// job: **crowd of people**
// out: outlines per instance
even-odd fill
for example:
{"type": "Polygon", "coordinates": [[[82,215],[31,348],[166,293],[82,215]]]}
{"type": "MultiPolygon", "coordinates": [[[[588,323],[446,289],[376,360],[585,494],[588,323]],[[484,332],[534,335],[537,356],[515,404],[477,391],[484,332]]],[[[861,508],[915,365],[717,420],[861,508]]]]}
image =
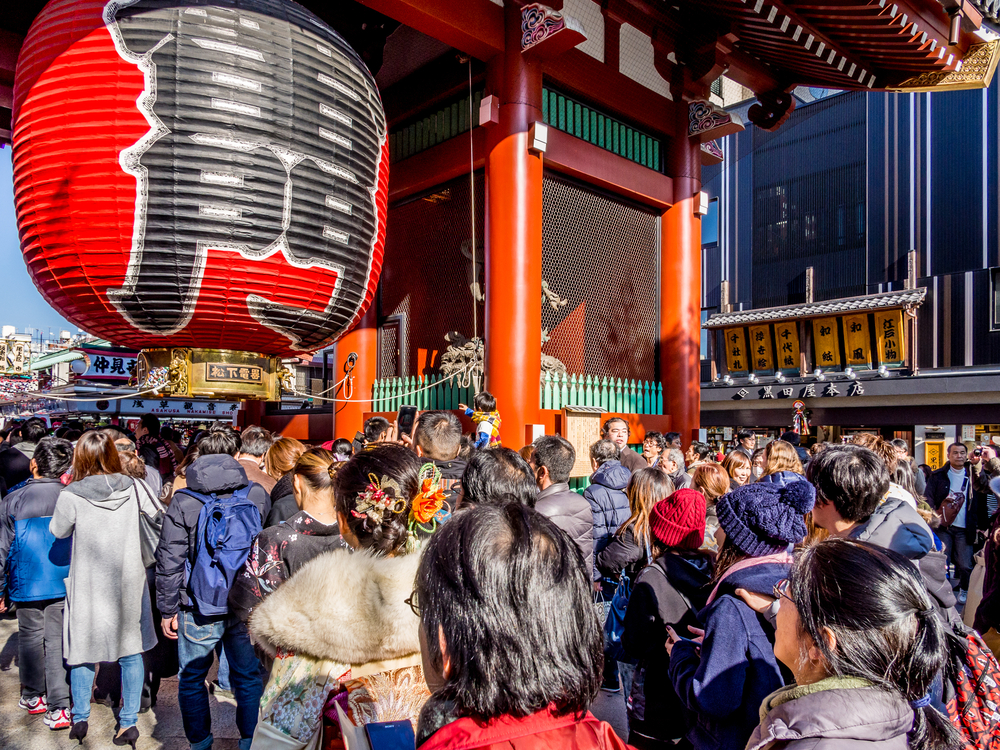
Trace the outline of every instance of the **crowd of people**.
{"type": "Polygon", "coordinates": [[[907,444],[864,433],[846,444],[802,447],[795,432],[758,449],[752,431],[739,432],[728,455],[674,433],[647,432],[635,450],[628,422],[610,418],[588,451],[592,473],[582,493],[569,488],[578,452],[563,436],[545,435],[517,451],[502,444],[496,401],[479,394],[472,435],[452,411],[422,411],[407,435],[381,416],[367,420],[363,439],[312,446],[253,427],[214,426],[182,444],[150,414],[133,434],[121,427],[51,430],[35,418],[8,430],[0,447],[0,612],[15,609],[19,632],[20,707],[83,744],[93,701],[119,708],[113,744],[136,746],[138,714],[155,706],[162,679],[176,675],[184,732],[192,750],[213,747],[209,689],[234,696],[241,749],[354,748],[359,727],[380,728],[397,744],[431,750],[490,748],[660,749],[905,748],[924,750],[996,746],[1000,729],[996,662],[984,644],[1000,640],[1000,460],[982,449],[952,444],[946,466],[927,475],[909,459],[907,444]],[[621,696],[628,716],[627,738],[589,712],[600,690],[621,696]],[[953,661],[964,654],[983,659],[982,677],[969,691],[953,661]],[[985,567],[981,592],[968,599],[974,552],[985,567]]]}

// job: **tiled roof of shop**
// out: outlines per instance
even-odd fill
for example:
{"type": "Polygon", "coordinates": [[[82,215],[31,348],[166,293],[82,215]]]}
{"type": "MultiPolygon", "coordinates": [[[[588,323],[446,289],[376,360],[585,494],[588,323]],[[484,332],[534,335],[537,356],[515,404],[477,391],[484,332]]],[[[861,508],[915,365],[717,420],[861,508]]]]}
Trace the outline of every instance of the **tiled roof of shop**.
{"type": "Polygon", "coordinates": [[[868,311],[908,307],[921,304],[925,300],[927,289],[921,288],[904,290],[778,307],[712,314],[702,328],[710,329],[800,318],[809,318],[860,311],[868,311]]]}

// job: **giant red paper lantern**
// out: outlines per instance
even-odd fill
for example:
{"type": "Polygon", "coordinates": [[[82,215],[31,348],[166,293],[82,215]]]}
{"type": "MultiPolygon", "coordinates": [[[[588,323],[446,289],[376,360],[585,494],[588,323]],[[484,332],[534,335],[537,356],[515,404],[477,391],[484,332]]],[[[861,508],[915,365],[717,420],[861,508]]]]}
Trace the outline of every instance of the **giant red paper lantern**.
{"type": "Polygon", "coordinates": [[[14,95],[13,156],[16,211],[25,261],[38,288],[50,304],[82,328],[119,344],[138,348],[182,346],[244,350],[276,355],[316,351],[348,331],[372,302],[382,261],[388,174],[388,154],[385,119],[375,81],[360,59],[337,33],[304,8],[288,0],[110,0],[53,0],[38,14],[18,58],[14,95]]]}

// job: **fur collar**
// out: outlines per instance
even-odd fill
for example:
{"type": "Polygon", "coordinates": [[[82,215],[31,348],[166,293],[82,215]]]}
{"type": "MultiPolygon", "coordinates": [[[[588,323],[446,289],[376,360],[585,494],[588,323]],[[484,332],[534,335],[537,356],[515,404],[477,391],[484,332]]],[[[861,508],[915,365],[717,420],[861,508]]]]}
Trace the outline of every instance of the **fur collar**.
{"type": "Polygon", "coordinates": [[[379,557],[366,552],[335,550],[318,556],[309,562],[265,599],[254,611],[249,623],[251,638],[273,656],[279,649],[349,665],[357,665],[393,659],[419,652],[419,621],[405,601],[412,593],[420,557],[417,553],[391,558],[379,557]]]}

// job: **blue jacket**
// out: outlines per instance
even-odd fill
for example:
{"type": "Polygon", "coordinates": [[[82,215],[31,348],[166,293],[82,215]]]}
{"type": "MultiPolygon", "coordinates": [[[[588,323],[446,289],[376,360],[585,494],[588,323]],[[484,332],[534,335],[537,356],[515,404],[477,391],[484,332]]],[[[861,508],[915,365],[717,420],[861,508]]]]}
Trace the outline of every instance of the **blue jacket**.
{"type": "Polygon", "coordinates": [[[762,477],[757,481],[778,484],[780,487],[784,487],[793,482],[806,480],[803,475],[789,471],[782,471],[762,477]]]}
{"type": "MultiPolygon", "coordinates": [[[[608,546],[613,536],[619,528],[631,515],[628,495],[624,492],[632,473],[617,460],[610,460],[601,465],[591,477],[591,484],[584,490],[584,496],[591,507],[593,519],[594,558],[608,546]]],[[[595,566],[593,573],[593,580],[599,580],[600,576],[595,566]]]]}
{"type": "Polygon", "coordinates": [[[15,602],[43,601],[64,598],[66,594],[64,579],[68,577],[72,542],[70,538],[58,539],[49,531],[49,524],[59,495],[63,487],[59,479],[29,479],[21,488],[9,494],[0,507],[0,597],[6,586],[8,598],[15,602]]]}
{"type": "Polygon", "coordinates": [[[771,594],[774,584],[788,575],[789,564],[763,563],[731,574],[720,584],[715,600],[698,614],[706,633],[700,652],[693,643],[681,642],[674,646],[669,661],[669,676],[681,701],[695,716],[695,723],[686,736],[697,750],[727,750],[744,747],[760,721],[758,712],[763,699],[784,684],[769,635],[770,627],[763,624],[763,619],[734,594],[736,587],[754,592],[771,594]]]}

